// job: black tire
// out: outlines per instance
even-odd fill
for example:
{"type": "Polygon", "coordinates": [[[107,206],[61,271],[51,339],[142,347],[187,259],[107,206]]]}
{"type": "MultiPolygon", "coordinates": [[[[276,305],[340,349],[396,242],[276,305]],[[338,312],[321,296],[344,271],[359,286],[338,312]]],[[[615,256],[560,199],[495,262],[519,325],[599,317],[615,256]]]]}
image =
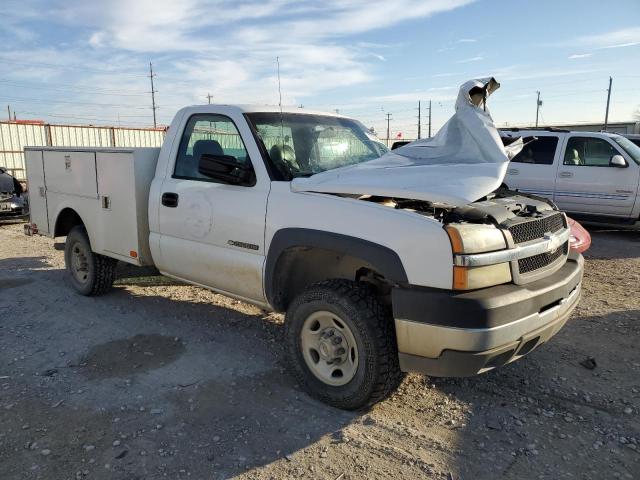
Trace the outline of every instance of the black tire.
{"type": "Polygon", "coordinates": [[[117,262],[115,259],[94,253],[91,248],[90,242],[86,231],[83,226],[76,226],[71,229],[66,239],[65,248],[65,262],[67,271],[72,285],[77,292],[86,296],[96,296],[105,294],[110,290],[114,281],[117,262]],[[78,257],[79,251],[83,252],[82,257],[82,269],[80,272],[74,265],[74,256],[78,257]]]}
{"type": "Polygon", "coordinates": [[[366,284],[339,279],[320,282],[313,285],[296,297],[287,310],[285,322],[285,331],[289,361],[295,377],[304,390],[314,397],[328,404],[341,409],[353,410],[367,407],[385,398],[397,388],[404,376],[399,367],[395,328],[390,309],[381,303],[372,287],[366,284]],[[327,311],[338,316],[341,321],[347,324],[353,334],[358,350],[358,366],[352,379],[344,385],[336,386],[324,382],[311,371],[303,355],[301,335],[304,323],[311,314],[321,311],[327,311]]]}

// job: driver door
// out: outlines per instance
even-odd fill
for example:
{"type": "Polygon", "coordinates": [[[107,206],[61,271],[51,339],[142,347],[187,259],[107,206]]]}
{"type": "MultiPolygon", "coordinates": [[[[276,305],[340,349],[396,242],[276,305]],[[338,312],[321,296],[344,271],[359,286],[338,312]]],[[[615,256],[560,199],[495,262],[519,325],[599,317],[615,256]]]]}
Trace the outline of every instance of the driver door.
{"type": "Polygon", "coordinates": [[[198,172],[198,161],[202,154],[234,156],[243,165],[252,165],[242,137],[232,119],[221,114],[199,113],[191,116],[186,122],[178,149],[174,159],[173,168],[162,183],[159,216],[160,244],[162,271],[167,274],[235,296],[259,302],[265,302],[262,284],[262,271],[264,260],[264,237],[266,204],[270,185],[269,179],[259,175],[254,185],[248,186],[219,183],[198,172]]]}
{"type": "Polygon", "coordinates": [[[554,200],[561,209],[566,211],[586,214],[619,216],[625,218],[632,214],[640,172],[638,165],[607,138],[573,133],[567,140],[558,170],[554,200]],[[628,166],[622,168],[610,165],[610,160],[615,155],[623,155],[628,166]]]}

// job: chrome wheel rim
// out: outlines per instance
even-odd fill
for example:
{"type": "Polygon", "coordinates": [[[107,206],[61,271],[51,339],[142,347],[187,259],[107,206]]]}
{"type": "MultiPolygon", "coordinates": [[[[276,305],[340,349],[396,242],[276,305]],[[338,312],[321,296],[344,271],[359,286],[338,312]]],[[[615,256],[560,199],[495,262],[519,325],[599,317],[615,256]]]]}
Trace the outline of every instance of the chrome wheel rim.
{"type": "Polygon", "coordinates": [[[77,242],[72,245],[71,252],[71,273],[77,281],[84,284],[88,281],[89,272],[88,255],[89,253],[86,247],[81,242],[77,242]]]}
{"type": "Polygon", "coordinates": [[[328,385],[337,386],[345,385],[352,380],[356,373],[359,360],[358,350],[354,335],[346,323],[336,315],[327,311],[319,311],[313,313],[304,321],[300,336],[302,352],[306,364],[312,373],[320,380],[328,385]]]}

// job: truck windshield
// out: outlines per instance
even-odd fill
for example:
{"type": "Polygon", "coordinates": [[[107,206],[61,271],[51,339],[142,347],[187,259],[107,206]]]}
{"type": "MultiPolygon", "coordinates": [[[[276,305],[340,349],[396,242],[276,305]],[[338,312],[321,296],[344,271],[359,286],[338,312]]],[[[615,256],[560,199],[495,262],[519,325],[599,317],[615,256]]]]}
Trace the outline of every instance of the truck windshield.
{"type": "Polygon", "coordinates": [[[640,165],[640,147],[635,144],[625,137],[620,136],[615,134],[612,138],[628,155],[632,157],[635,162],[640,165]]]}
{"type": "Polygon", "coordinates": [[[389,150],[360,123],[350,119],[330,116],[296,113],[263,112],[245,115],[254,128],[268,155],[267,160],[284,180],[290,180],[295,177],[308,176],[328,170],[376,159],[389,150]]]}

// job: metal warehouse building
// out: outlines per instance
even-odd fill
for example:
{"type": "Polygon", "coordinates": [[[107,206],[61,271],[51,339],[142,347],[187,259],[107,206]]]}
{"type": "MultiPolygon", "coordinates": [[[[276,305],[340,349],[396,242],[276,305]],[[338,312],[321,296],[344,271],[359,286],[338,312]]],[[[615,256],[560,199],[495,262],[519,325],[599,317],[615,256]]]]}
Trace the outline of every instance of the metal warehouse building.
{"type": "Polygon", "coordinates": [[[45,123],[41,121],[18,120],[0,122],[0,165],[20,180],[26,180],[23,147],[30,146],[98,147],[160,147],[164,138],[165,128],[127,128],[104,126],[78,125],[59,125],[45,123]]]}

